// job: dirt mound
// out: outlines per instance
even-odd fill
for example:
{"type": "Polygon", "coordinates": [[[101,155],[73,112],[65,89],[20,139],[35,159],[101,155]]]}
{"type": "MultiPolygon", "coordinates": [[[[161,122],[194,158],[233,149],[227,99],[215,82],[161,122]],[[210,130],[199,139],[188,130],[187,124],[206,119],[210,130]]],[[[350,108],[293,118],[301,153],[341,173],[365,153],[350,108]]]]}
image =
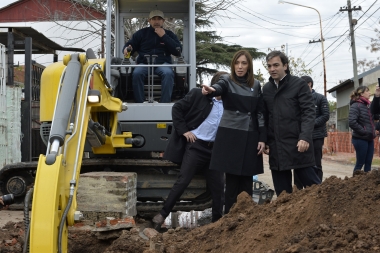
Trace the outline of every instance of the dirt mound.
{"type": "MultiPolygon", "coordinates": [[[[307,252],[380,252],[380,194],[380,171],[371,172],[350,178],[340,179],[336,177],[330,177],[319,186],[315,186],[289,194],[283,193],[272,203],[261,205],[256,205],[248,194],[243,193],[238,197],[238,201],[227,215],[215,223],[207,225],[191,230],[182,228],[172,229],[158,236],[144,236],[138,228],[121,231],[117,235],[101,240],[91,231],[69,231],[69,244],[70,252],[145,252],[164,252],[168,253],[207,252],[266,252],[270,253],[281,252],[298,253],[307,252]]],[[[23,228],[17,224],[9,224],[7,231],[1,230],[0,235],[0,252],[23,252],[17,245],[12,251],[9,245],[5,246],[5,240],[9,243],[13,236],[22,246],[23,228]]]]}
{"type": "Polygon", "coordinates": [[[272,203],[260,206],[255,204],[247,193],[239,195],[237,204],[232,208],[230,213],[217,222],[194,230],[186,234],[177,235],[166,238],[165,243],[166,248],[175,248],[174,252],[295,252],[380,252],[380,246],[380,213],[376,210],[380,210],[380,171],[374,171],[367,174],[359,175],[352,178],[343,180],[336,177],[330,177],[319,186],[314,186],[301,191],[296,191],[292,194],[283,193],[272,203]]]}

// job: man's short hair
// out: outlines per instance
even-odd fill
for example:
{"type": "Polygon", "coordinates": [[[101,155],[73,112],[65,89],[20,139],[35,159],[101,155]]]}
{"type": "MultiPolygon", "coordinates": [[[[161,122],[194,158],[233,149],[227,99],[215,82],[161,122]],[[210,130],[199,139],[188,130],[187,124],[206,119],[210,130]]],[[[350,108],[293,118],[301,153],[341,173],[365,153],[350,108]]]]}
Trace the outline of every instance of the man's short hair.
{"type": "Polygon", "coordinates": [[[313,79],[309,76],[301,76],[302,79],[306,81],[306,83],[311,83],[311,88],[313,88],[313,79]]]}
{"type": "Polygon", "coordinates": [[[288,57],[282,52],[281,51],[273,50],[275,51],[271,51],[266,57],[266,60],[267,62],[271,59],[278,56],[280,59],[283,65],[287,64],[287,70],[285,72],[288,74],[290,74],[289,61],[288,57]]]}
{"type": "Polygon", "coordinates": [[[162,11],[158,10],[154,10],[152,11],[151,11],[149,15],[149,19],[150,19],[157,16],[158,17],[162,17],[160,18],[164,19],[164,13],[162,11]]]}

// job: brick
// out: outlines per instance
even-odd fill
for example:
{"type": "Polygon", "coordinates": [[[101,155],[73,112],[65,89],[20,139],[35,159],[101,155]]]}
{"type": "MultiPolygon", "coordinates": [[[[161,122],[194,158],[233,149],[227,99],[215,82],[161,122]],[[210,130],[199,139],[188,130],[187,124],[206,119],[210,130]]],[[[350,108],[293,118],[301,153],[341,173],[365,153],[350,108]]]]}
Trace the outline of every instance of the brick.
{"type": "Polygon", "coordinates": [[[96,221],[102,220],[106,217],[112,217],[121,218],[133,216],[137,215],[136,206],[137,196],[136,192],[137,178],[137,173],[117,172],[106,172],[93,172],[82,174],[81,175],[79,182],[77,194],[77,204],[78,202],[77,210],[82,212],[85,219],[96,221]]]}
{"type": "Polygon", "coordinates": [[[155,229],[150,228],[146,228],[143,230],[143,234],[149,238],[150,239],[156,236],[158,233],[155,229]]]}

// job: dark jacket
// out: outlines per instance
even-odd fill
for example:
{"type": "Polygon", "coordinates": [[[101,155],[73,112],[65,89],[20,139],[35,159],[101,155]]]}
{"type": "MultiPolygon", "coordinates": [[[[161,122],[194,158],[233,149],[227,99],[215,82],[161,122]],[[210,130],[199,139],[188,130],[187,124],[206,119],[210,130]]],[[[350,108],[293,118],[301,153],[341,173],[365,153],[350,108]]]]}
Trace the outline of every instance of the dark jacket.
{"type": "Polygon", "coordinates": [[[329,110],[329,105],[327,100],[326,97],[321,94],[317,93],[313,88],[312,92],[313,100],[314,100],[315,110],[316,115],[315,120],[313,134],[313,139],[317,139],[327,137],[327,134],[326,123],[329,119],[330,115],[329,110]]]}
{"type": "Polygon", "coordinates": [[[370,106],[370,111],[372,115],[374,120],[379,120],[380,112],[380,97],[376,97],[374,96],[370,106]]]}
{"type": "Polygon", "coordinates": [[[146,57],[145,59],[144,55],[155,55],[159,56],[155,60],[155,64],[172,63],[171,55],[179,56],[180,55],[176,48],[180,48],[182,51],[182,47],[177,37],[174,33],[169,30],[165,30],[165,36],[160,37],[155,33],[155,29],[150,26],[145,28],[141,29],[134,33],[132,37],[125,45],[122,52],[124,52],[124,50],[127,46],[132,45],[133,51],[130,53],[138,52],[139,56],[137,59],[137,64],[142,63],[147,64],[146,57]]]}
{"type": "Polygon", "coordinates": [[[187,132],[195,129],[207,118],[211,111],[213,106],[212,98],[207,97],[203,95],[200,88],[194,88],[182,99],[178,101],[173,105],[172,110],[172,115],[173,125],[174,129],[170,138],[163,158],[171,161],[175,163],[181,163],[185,149],[187,141],[183,134],[187,132]]]}
{"type": "Polygon", "coordinates": [[[245,80],[241,80],[241,86],[232,81],[229,75],[222,75],[217,83],[212,86],[216,91],[208,96],[222,96],[224,111],[217,132],[210,164],[210,169],[236,175],[250,176],[263,173],[263,159],[262,154],[257,156],[258,150],[257,151],[258,142],[266,142],[266,132],[264,118],[264,109],[263,105],[261,87],[258,81],[255,82],[253,88],[248,87],[245,80]]]}
{"type": "Polygon", "coordinates": [[[349,126],[352,130],[352,137],[356,138],[370,141],[374,139],[376,135],[375,134],[375,128],[370,110],[369,105],[360,99],[355,101],[351,100],[350,104],[349,117],[349,126]]]}
{"type": "Polygon", "coordinates": [[[263,96],[267,114],[267,127],[269,151],[269,159],[270,169],[282,171],[294,169],[310,167],[315,165],[312,134],[314,129],[315,113],[313,98],[308,85],[303,79],[288,74],[280,81],[279,88],[277,88],[272,78],[269,78],[269,82],[264,85],[263,90],[263,96]],[[297,144],[299,140],[303,140],[309,143],[309,149],[302,153],[298,152],[297,144]]]}
{"type": "Polygon", "coordinates": [[[379,131],[380,131],[380,97],[376,97],[374,96],[370,106],[370,111],[372,115],[374,121],[378,123],[375,124],[375,129],[379,131]]]}

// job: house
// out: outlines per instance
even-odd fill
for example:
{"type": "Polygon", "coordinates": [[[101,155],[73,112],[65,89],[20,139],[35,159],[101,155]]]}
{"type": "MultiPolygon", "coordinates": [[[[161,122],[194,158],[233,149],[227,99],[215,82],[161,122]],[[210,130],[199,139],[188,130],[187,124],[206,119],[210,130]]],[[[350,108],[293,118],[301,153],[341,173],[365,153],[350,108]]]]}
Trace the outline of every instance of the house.
{"type": "MultiPolygon", "coordinates": [[[[337,131],[349,131],[348,120],[349,110],[350,96],[354,89],[354,83],[353,78],[350,78],[336,86],[326,91],[336,98],[337,102],[337,111],[336,109],[337,115],[337,123],[336,127],[337,131]]],[[[363,85],[368,87],[373,95],[375,91],[376,86],[379,82],[380,74],[380,65],[374,68],[363,73],[358,75],[359,85],[363,85]]]]}

